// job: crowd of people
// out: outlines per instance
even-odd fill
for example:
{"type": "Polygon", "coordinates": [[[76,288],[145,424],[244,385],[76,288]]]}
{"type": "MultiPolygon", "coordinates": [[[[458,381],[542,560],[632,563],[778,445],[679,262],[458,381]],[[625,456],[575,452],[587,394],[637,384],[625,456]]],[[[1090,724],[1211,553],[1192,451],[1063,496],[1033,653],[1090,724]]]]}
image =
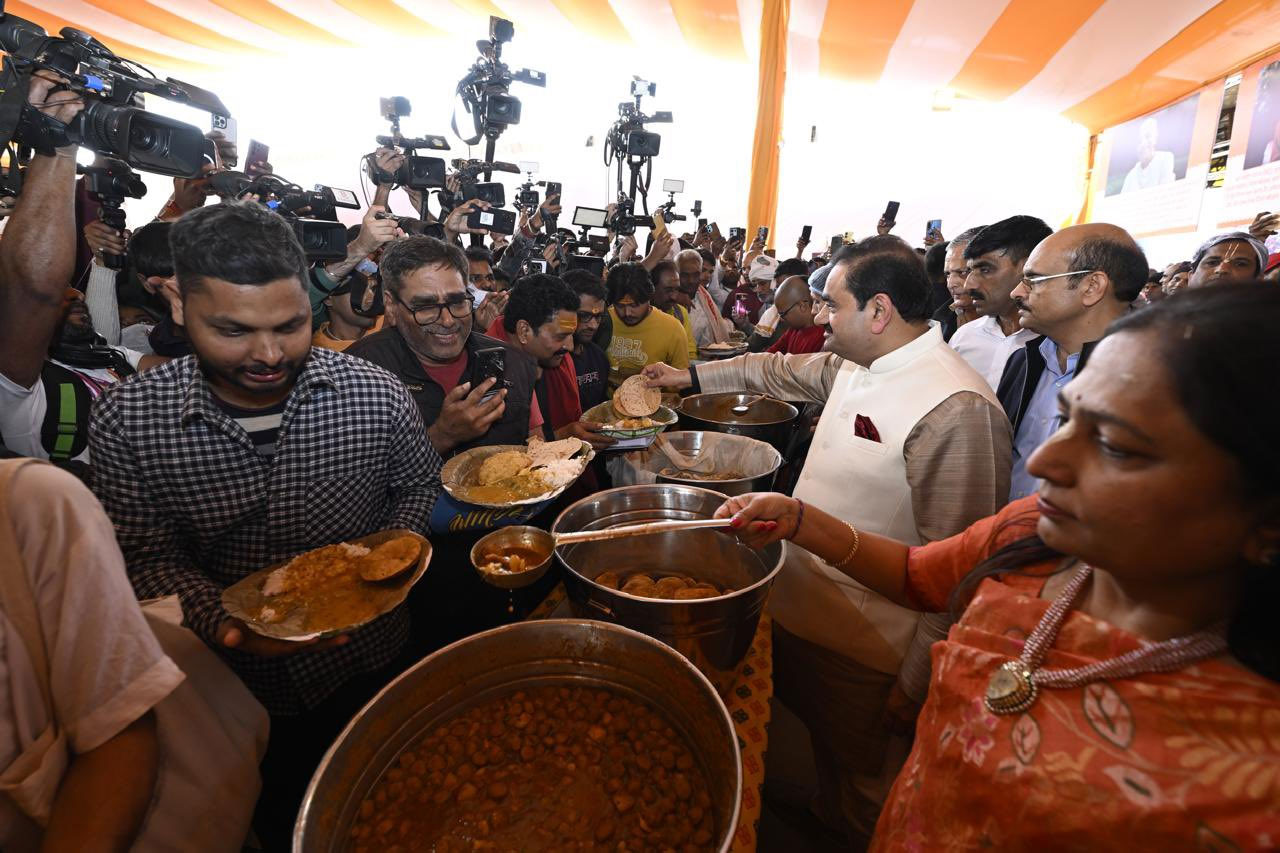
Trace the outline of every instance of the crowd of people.
{"type": "MultiPolygon", "coordinates": [[[[442,463],[469,448],[578,437],[609,458],[615,441],[582,416],[632,375],[672,393],[749,392],[804,404],[776,491],[729,498],[719,512],[750,547],[788,541],[772,598],[775,695],[805,726],[818,772],[812,810],[829,841],[844,849],[1275,849],[1280,838],[1280,638],[1269,610],[1280,597],[1280,411],[1264,377],[1280,355],[1280,261],[1264,245],[1280,216],[1207,240],[1189,261],[1153,271],[1135,240],[1119,226],[1091,222],[1057,230],[1019,214],[914,248],[881,219],[874,235],[831,251],[777,258],[762,234],[726,237],[715,222],[688,234],[609,232],[604,253],[573,250],[556,195],[523,212],[510,237],[467,224],[469,213],[489,207],[449,182],[437,217],[418,196],[412,216],[387,216],[402,153],[386,147],[369,156],[377,192],[340,260],[311,261],[288,222],[258,198],[218,197],[208,179],[179,179],[159,218],[129,234],[100,223],[77,177],[74,147],[33,156],[0,242],[0,694],[0,849],[286,850],[307,782],[336,736],[363,704],[407,667],[460,637],[530,615],[558,578],[510,593],[481,583],[467,557],[479,534],[441,485],[442,463]],[[416,530],[433,542],[433,565],[402,606],[348,634],[301,643],[264,637],[225,611],[221,591],[253,572],[312,548],[393,528],[416,530]],[[745,353],[707,361],[709,349],[735,342],[745,353]],[[499,378],[484,371],[495,349],[504,365],[499,378]]],[[[82,107],[52,76],[35,75],[28,100],[64,123],[82,107]]],[[[610,486],[609,466],[594,463],[558,503],[519,519],[546,527],[566,502],[610,486]]],[[[235,145],[215,135],[223,163],[236,163],[235,145]]]]}

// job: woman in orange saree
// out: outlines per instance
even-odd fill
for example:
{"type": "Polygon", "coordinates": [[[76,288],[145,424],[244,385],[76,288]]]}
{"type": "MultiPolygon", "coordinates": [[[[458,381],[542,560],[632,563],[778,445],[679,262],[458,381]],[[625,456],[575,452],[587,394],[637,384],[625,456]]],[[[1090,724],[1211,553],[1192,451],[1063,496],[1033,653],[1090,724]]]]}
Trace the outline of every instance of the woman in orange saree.
{"type": "Polygon", "coordinates": [[[1118,321],[1063,396],[1064,426],[1029,459],[1028,470],[1043,480],[1038,496],[1014,503],[954,538],[915,548],[857,531],[816,508],[776,494],[732,497],[721,510],[752,546],[788,537],[889,598],[929,611],[968,604],[946,640],[934,645],[930,692],[918,722],[914,749],[881,814],[873,850],[1071,849],[1114,850],[1264,850],[1280,848],[1280,450],[1275,443],[1280,412],[1272,374],[1280,359],[1280,289],[1250,283],[1192,291],[1118,321]]]}

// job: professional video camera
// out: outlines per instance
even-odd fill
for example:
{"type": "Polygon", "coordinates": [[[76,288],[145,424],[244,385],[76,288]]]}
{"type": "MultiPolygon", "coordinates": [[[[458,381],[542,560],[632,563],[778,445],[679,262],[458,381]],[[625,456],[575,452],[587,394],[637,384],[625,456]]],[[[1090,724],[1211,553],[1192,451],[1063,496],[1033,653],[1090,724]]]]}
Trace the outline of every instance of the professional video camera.
{"type": "Polygon", "coordinates": [[[493,207],[503,207],[505,203],[505,186],[499,182],[477,181],[481,175],[489,176],[494,170],[519,174],[521,169],[515,164],[504,162],[494,162],[471,159],[455,159],[451,162],[460,183],[460,188],[455,204],[476,199],[487,202],[493,207]]]}
{"type": "Polygon", "coordinates": [[[657,133],[643,130],[646,123],[669,123],[674,120],[670,111],[658,111],[652,116],[645,115],[641,109],[641,99],[646,94],[652,97],[656,94],[656,84],[633,77],[631,92],[634,101],[620,103],[618,107],[619,117],[606,136],[605,151],[606,166],[610,164],[612,155],[652,158],[660,153],[661,136],[657,133]]]}
{"type": "Polygon", "coordinates": [[[76,144],[120,160],[137,169],[172,176],[197,177],[201,172],[204,137],[199,127],[147,112],[140,105],[142,95],[152,94],[223,116],[231,115],[215,94],[173,79],[160,80],[138,63],[119,57],[89,34],[66,26],[57,37],[50,37],[41,26],[5,12],[0,2],[0,49],[6,53],[0,80],[0,147],[21,146],[49,155],[55,148],[76,144]],[[69,81],[63,87],[81,96],[84,107],[69,125],[58,121],[27,104],[30,76],[43,69],[69,81]]]}
{"type": "MultiPolygon", "coordinates": [[[[99,219],[118,232],[123,232],[126,225],[126,216],[122,206],[125,198],[141,199],[148,192],[145,184],[123,161],[113,158],[103,158],[100,165],[76,168],[85,176],[85,188],[91,198],[99,203],[99,219]]],[[[103,252],[100,258],[106,268],[118,270],[125,268],[125,255],[103,252]]]]}
{"type": "Polygon", "coordinates": [[[636,228],[648,222],[647,193],[652,174],[652,158],[659,154],[661,139],[659,134],[644,130],[644,125],[650,123],[670,123],[674,119],[669,111],[656,112],[653,116],[646,115],[640,107],[643,95],[655,96],[656,84],[634,77],[630,88],[633,101],[619,104],[619,117],[608,131],[603,149],[604,162],[607,167],[617,163],[617,179],[618,209],[608,226],[620,234],[633,234],[636,228]],[[630,192],[624,190],[622,173],[624,161],[630,170],[630,192]],[[635,203],[638,198],[645,216],[634,215],[635,203]]]}
{"type": "Polygon", "coordinates": [[[398,185],[417,190],[439,188],[445,186],[446,164],[442,158],[415,156],[416,149],[449,150],[450,146],[443,136],[428,136],[413,138],[403,137],[400,127],[400,119],[411,114],[411,103],[406,97],[380,98],[381,116],[391,122],[391,134],[387,136],[376,136],[378,145],[398,149],[407,155],[404,163],[393,173],[388,173],[378,168],[372,154],[367,159],[370,172],[379,183],[393,182],[398,185]]]}
{"type": "Polygon", "coordinates": [[[289,221],[310,261],[340,260],[346,258],[346,227],[336,220],[336,207],[360,209],[354,192],[317,185],[311,192],[274,174],[263,174],[252,178],[242,172],[222,171],[210,175],[210,184],[218,195],[231,198],[239,198],[247,194],[256,195],[261,202],[282,215],[289,221]],[[301,218],[298,212],[309,207],[310,218],[301,218]]]}
{"type": "Polygon", "coordinates": [[[536,187],[545,185],[545,181],[534,182],[532,174],[538,170],[540,164],[533,162],[521,162],[520,166],[526,174],[526,181],[520,186],[515,207],[530,216],[535,213],[541,202],[540,195],[536,187]]]}
{"type": "Polygon", "coordinates": [[[485,161],[493,161],[496,139],[510,125],[519,123],[521,115],[521,104],[519,99],[509,93],[511,82],[520,82],[540,87],[546,87],[545,73],[525,68],[513,73],[501,59],[502,44],[512,41],[515,26],[509,21],[492,15],[489,24],[489,39],[475,42],[481,56],[457,85],[457,95],[472,118],[475,134],[465,139],[457,126],[456,109],[452,124],[454,133],[468,145],[476,144],[482,137],[487,139],[485,161]]]}

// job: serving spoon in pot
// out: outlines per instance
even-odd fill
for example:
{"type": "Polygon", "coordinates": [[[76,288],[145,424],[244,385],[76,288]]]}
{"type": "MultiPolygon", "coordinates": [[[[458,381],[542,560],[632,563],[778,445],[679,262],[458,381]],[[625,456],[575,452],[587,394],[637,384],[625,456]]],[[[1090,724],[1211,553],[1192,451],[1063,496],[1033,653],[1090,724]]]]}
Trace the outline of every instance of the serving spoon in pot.
{"type": "Polygon", "coordinates": [[[748,411],[750,407],[763,400],[766,399],[767,395],[762,394],[755,397],[755,398],[731,407],[732,414],[739,416],[745,415],[748,411]]]}

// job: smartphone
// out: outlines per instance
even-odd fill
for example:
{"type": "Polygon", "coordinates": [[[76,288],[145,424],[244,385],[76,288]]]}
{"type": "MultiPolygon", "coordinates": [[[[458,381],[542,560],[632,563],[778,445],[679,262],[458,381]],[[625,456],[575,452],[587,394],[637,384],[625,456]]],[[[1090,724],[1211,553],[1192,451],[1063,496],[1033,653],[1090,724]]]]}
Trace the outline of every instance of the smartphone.
{"type": "Polygon", "coordinates": [[[479,348],[476,352],[476,365],[473,373],[472,388],[477,387],[488,379],[492,378],[496,380],[493,386],[481,399],[487,399],[505,387],[505,349],[501,347],[479,348]]]}
{"type": "Polygon", "coordinates": [[[829,254],[834,257],[834,256],[845,244],[844,238],[840,235],[836,235],[831,238],[829,246],[829,254]]]}
{"type": "Polygon", "coordinates": [[[941,219],[933,219],[928,222],[926,232],[926,236],[941,235],[941,219]]]}
{"type": "Polygon", "coordinates": [[[698,224],[698,228],[700,233],[704,232],[709,234],[709,230],[707,226],[707,218],[700,218],[697,220],[698,224]]]}
{"type": "Polygon", "coordinates": [[[768,226],[759,226],[757,230],[757,240],[767,241],[769,232],[768,226]]]}
{"type": "Polygon", "coordinates": [[[745,232],[745,228],[741,227],[730,227],[729,232],[729,241],[741,240],[744,236],[745,232]]]}
{"type": "Polygon", "coordinates": [[[801,237],[801,241],[807,244],[811,241],[812,231],[812,225],[806,225],[802,227],[801,237]]]}
{"type": "MultiPolygon", "coordinates": [[[[559,182],[552,182],[548,181],[546,184],[546,199],[550,200],[551,198],[561,196],[562,194],[562,184],[559,182]]],[[[559,202],[560,198],[557,198],[557,202],[559,202]]]]}
{"type": "Polygon", "coordinates": [[[269,146],[259,142],[257,140],[251,139],[246,153],[245,162],[246,169],[250,164],[264,164],[269,162],[268,158],[269,154],[269,146]]]}
{"type": "Polygon", "coordinates": [[[842,239],[843,239],[843,243],[847,245],[851,244],[856,243],[856,239],[852,231],[844,231],[842,239]]]}
{"type": "Polygon", "coordinates": [[[654,225],[652,230],[655,237],[661,236],[663,234],[667,231],[665,220],[661,212],[656,212],[652,217],[654,225]]]}
{"type": "Polygon", "coordinates": [[[527,261],[527,274],[544,273],[548,273],[548,262],[544,259],[541,258],[537,259],[532,259],[527,261]]]}
{"type": "Polygon", "coordinates": [[[234,117],[211,114],[210,129],[220,131],[224,137],[234,144],[236,142],[237,124],[234,117]]]}
{"type": "Polygon", "coordinates": [[[572,221],[573,225],[583,227],[605,227],[608,215],[607,210],[585,207],[576,207],[574,213],[572,221]]]}
{"type": "Polygon", "coordinates": [[[900,205],[898,201],[889,201],[886,206],[883,216],[884,221],[889,224],[896,223],[896,218],[900,205]]]}
{"type": "Polygon", "coordinates": [[[514,233],[516,221],[516,215],[514,211],[499,209],[474,210],[467,216],[467,223],[470,228],[485,228],[491,233],[510,235],[514,233]]]}

